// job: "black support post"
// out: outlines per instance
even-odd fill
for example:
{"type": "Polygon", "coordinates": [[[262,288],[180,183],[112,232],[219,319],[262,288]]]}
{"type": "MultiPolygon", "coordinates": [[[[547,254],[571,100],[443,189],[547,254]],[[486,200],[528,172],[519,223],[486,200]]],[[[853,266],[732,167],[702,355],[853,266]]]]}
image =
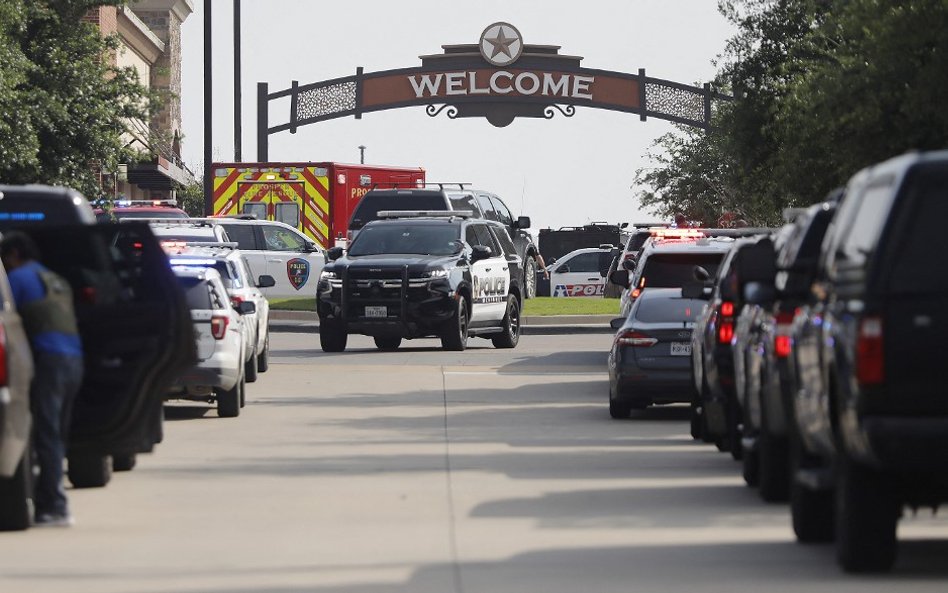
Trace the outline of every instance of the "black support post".
{"type": "Polygon", "coordinates": [[[646,121],[647,117],[647,107],[646,103],[647,99],[646,86],[646,73],[644,68],[640,68],[638,71],[639,85],[639,95],[640,117],[640,121],[646,121]]]}
{"type": "Polygon", "coordinates": [[[240,0],[234,0],[234,115],[234,158],[235,162],[242,162],[242,127],[241,123],[242,111],[241,74],[241,13],[240,0]]]}
{"type": "Polygon", "coordinates": [[[268,118],[269,100],[268,83],[260,81],[257,85],[257,162],[268,162],[268,141],[269,129],[268,118]]]}
{"type": "Polygon", "coordinates": [[[297,80],[291,81],[290,110],[290,128],[289,130],[291,134],[296,134],[297,130],[296,124],[298,119],[298,89],[299,85],[297,80]]]}
{"type": "Polygon", "coordinates": [[[704,119],[705,129],[709,129],[711,126],[712,97],[712,95],[710,82],[703,85],[704,95],[704,119]]]}
{"type": "Polygon", "coordinates": [[[212,168],[213,152],[213,127],[212,123],[213,113],[212,88],[212,2],[208,1],[203,4],[204,12],[204,185],[204,211],[205,215],[213,214],[213,172],[212,168]]]}

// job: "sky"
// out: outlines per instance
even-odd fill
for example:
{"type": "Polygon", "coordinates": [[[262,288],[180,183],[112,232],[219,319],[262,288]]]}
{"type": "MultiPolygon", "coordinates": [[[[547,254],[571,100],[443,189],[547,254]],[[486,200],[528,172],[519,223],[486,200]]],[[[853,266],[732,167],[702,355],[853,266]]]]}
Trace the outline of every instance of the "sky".
{"type": "MultiPolygon", "coordinates": [[[[243,161],[256,160],[256,84],[267,81],[271,92],[289,87],[293,79],[305,84],[353,74],[359,65],[367,72],[420,66],[420,55],[442,53],[441,45],[475,43],[486,26],[501,20],[517,26],[526,44],[560,45],[562,54],[584,57],[583,67],[634,73],[644,67],[650,76],[688,84],[702,84],[715,76],[714,61],[736,30],[718,13],[715,0],[592,0],[572,1],[482,0],[476,3],[447,0],[361,0],[322,2],[315,0],[242,0],[242,93],[243,161]]],[[[534,228],[577,226],[596,221],[612,223],[650,221],[656,217],[640,210],[633,181],[637,170],[655,165],[646,156],[657,138],[675,128],[663,120],[640,121],[637,115],[578,107],[573,118],[518,119],[505,128],[496,128],[482,118],[449,120],[444,114],[430,118],[422,107],[410,107],[323,122],[300,128],[295,136],[286,132],[270,136],[270,161],[359,162],[359,146],[364,144],[366,164],[424,167],[429,181],[467,182],[501,196],[515,214],[531,216],[534,228]]],[[[194,0],[195,11],[182,26],[182,113],[184,130],[183,157],[193,171],[203,170],[203,6],[208,0],[194,0]]],[[[234,160],[232,0],[213,0],[213,152],[215,161],[234,160]]],[[[287,122],[287,115],[272,113],[270,122],[287,122]]]]}

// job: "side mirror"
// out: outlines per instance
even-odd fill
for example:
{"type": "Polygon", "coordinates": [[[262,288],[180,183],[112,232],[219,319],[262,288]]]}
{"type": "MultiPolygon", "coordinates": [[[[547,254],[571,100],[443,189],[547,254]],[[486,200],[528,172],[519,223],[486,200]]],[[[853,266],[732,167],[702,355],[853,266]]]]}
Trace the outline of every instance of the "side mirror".
{"type": "Polygon", "coordinates": [[[344,251],[342,247],[333,247],[326,251],[326,256],[329,261],[334,261],[338,259],[343,255],[344,251]]]}
{"type": "Polygon", "coordinates": [[[275,286],[275,279],[270,275],[262,275],[258,278],[257,287],[260,288],[267,288],[275,286]]]}
{"type": "Polygon", "coordinates": [[[514,227],[518,229],[529,229],[531,226],[531,221],[530,217],[524,216],[519,216],[515,222],[514,227]]]}
{"type": "Polygon", "coordinates": [[[637,262],[635,257],[631,257],[622,261],[622,268],[628,271],[633,271],[635,268],[637,262]]]}
{"type": "Polygon", "coordinates": [[[558,259],[557,257],[552,257],[548,263],[548,266],[552,266],[554,264],[558,261],[558,259]]]}
{"type": "Polygon", "coordinates": [[[629,286],[629,270],[617,270],[610,273],[609,280],[612,284],[626,288],[629,286]]]}
{"type": "Polygon", "coordinates": [[[686,283],[682,288],[682,298],[694,299],[709,300],[711,296],[712,287],[708,286],[701,282],[686,283]]]}
{"type": "Polygon", "coordinates": [[[711,275],[708,270],[701,266],[695,266],[693,270],[693,277],[699,282],[703,283],[707,282],[711,280],[711,275]]]}
{"type": "Polygon", "coordinates": [[[755,305],[767,305],[774,301],[776,294],[776,290],[774,286],[760,282],[748,282],[744,288],[744,299],[747,303],[755,305]]]}
{"type": "Polygon", "coordinates": [[[311,243],[307,242],[301,250],[306,253],[311,253],[319,251],[320,247],[315,243],[311,243]]]}
{"type": "Polygon", "coordinates": [[[256,304],[250,301],[243,301],[238,304],[237,309],[240,315],[244,315],[251,314],[256,312],[256,304]]]}
{"type": "Polygon", "coordinates": [[[610,327],[616,330],[620,329],[624,324],[627,318],[620,317],[618,318],[613,318],[610,322],[610,327]]]}
{"type": "Polygon", "coordinates": [[[482,245],[477,245],[472,248],[472,252],[471,261],[473,263],[485,259],[490,258],[492,254],[492,251],[490,247],[482,245]]]}

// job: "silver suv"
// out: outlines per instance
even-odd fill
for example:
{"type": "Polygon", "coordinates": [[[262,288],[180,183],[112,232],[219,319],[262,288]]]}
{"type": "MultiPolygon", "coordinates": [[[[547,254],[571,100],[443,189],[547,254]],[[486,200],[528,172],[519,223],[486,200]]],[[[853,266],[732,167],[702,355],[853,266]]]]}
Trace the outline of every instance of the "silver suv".
{"type": "Polygon", "coordinates": [[[172,266],[196,266],[217,269],[231,301],[235,307],[244,302],[253,302],[255,311],[245,315],[245,322],[249,327],[247,339],[245,376],[248,383],[256,382],[258,372],[265,372],[268,368],[269,344],[269,304],[260,289],[274,286],[274,277],[264,274],[255,278],[244,255],[234,243],[187,245],[180,247],[166,248],[172,266]]]}
{"type": "Polygon", "coordinates": [[[173,266],[173,270],[184,292],[192,320],[197,350],[197,364],[178,379],[168,394],[168,399],[184,399],[198,401],[216,402],[219,417],[237,417],[245,403],[245,365],[247,344],[252,322],[246,319],[255,312],[254,304],[247,300],[234,306],[218,272],[215,268],[199,267],[173,266]]]}

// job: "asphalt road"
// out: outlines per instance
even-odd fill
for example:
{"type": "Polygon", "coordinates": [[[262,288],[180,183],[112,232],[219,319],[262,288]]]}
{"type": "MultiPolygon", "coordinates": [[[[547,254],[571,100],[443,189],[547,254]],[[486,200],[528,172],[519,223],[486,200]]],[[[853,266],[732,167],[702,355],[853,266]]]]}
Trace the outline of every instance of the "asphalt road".
{"type": "Polygon", "coordinates": [[[376,352],[369,339],[353,338],[349,352],[323,355],[314,333],[279,333],[272,336],[273,366],[248,391],[248,405],[238,419],[220,419],[208,406],[175,404],[167,409],[166,440],[131,473],[118,474],[106,489],[70,491],[75,527],[0,534],[0,593],[56,592],[504,593],[796,591],[944,591],[948,580],[948,519],[924,514],[903,521],[901,557],[893,574],[869,578],[848,577],[837,570],[831,547],[794,544],[786,506],[764,504],[742,484],[738,465],[711,447],[691,442],[684,408],[651,409],[625,422],[607,416],[604,361],[609,335],[525,336],[515,351],[496,350],[480,339],[465,353],[442,353],[433,339],[411,342],[395,354],[376,352]]]}

